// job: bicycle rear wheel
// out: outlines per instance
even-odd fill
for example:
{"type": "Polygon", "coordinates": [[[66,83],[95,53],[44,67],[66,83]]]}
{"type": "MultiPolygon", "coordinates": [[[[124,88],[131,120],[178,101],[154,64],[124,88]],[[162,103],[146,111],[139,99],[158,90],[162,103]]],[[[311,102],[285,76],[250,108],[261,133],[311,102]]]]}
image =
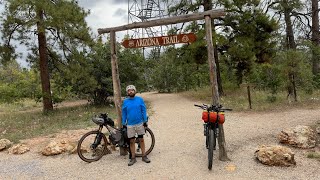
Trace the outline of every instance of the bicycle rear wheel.
{"type": "Polygon", "coordinates": [[[213,155],[213,151],[215,146],[215,139],[214,130],[210,128],[209,130],[208,137],[208,144],[209,142],[208,147],[209,145],[208,152],[208,169],[211,170],[212,168],[213,155]]]}
{"type": "MultiPolygon", "coordinates": [[[[153,133],[147,126],[146,131],[144,136],[145,148],[145,154],[148,155],[153,149],[155,145],[155,138],[153,133]]],[[[141,151],[139,139],[136,139],[136,147],[135,156],[138,157],[142,157],[142,151],[141,151]]]]}
{"type": "Polygon", "coordinates": [[[93,162],[98,160],[105,154],[107,150],[107,146],[108,142],[106,137],[102,132],[98,131],[90,131],[82,136],[78,143],[77,150],[77,152],[79,156],[83,161],[88,162],[93,162]]]}

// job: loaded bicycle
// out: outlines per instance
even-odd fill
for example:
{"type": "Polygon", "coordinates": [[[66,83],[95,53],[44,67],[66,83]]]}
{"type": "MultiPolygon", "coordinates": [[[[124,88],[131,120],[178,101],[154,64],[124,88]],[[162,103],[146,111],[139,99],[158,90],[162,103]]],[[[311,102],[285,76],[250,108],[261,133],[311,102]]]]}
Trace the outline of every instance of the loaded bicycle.
{"type": "Polygon", "coordinates": [[[217,139],[219,135],[219,124],[223,124],[225,121],[224,111],[232,111],[232,109],[225,108],[224,109],[222,105],[214,106],[216,105],[205,105],[207,104],[199,105],[195,104],[194,106],[199,107],[204,110],[202,114],[202,119],[204,122],[204,135],[206,138],[206,147],[208,150],[208,169],[211,170],[212,168],[213,154],[213,150],[217,149],[216,148],[216,145],[217,139]]]}
{"type": "MultiPolygon", "coordinates": [[[[126,137],[126,129],[122,128],[123,129],[116,128],[112,119],[106,114],[101,114],[92,118],[92,121],[99,126],[97,130],[90,131],[83,135],[78,142],[77,148],[77,152],[79,156],[83,161],[88,162],[92,162],[97,161],[105,155],[109,153],[107,146],[113,145],[117,147],[122,147],[127,149],[131,156],[129,145],[129,141],[126,137]],[[104,127],[107,129],[108,139],[102,131],[104,127]]],[[[147,155],[153,150],[155,143],[155,138],[153,133],[150,128],[146,127],[145,129],[144,142],[145,142],[146,154],[147,155]]],[[[142,155],[139,138],[138,139],[136,135],[136,142],[137,144],[135,152],[136,157],[141,157],[142,155]]]]}

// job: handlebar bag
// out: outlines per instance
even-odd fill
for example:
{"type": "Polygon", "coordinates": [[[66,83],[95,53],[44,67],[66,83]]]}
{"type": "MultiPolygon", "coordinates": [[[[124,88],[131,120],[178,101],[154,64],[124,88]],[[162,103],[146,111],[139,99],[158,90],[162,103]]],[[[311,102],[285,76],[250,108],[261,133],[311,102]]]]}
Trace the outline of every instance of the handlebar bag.
{"type": "Polygon", "coordinates": [[[223,124],[225,121],[225,116],[223,112],[218,112],[220,113],[214,112],[203,111],[202,114],[202,120],[206,123],[210,121],[210,122],[215,123],[217,120],[219,115],[219,119],[218,123],[220,124],[223,124]]]}
{"type": "Polygon", "coordinates": [[[218,122],[219,124],[223,124],[225,121],[225,114],[223,112],[219,112],[219,118],[218,122]]]}
{"type": "Polygon", "coordinates": [[[218,113],[214,112],[203,111],[202,115],[202,119],[205,123],[209,122],[209,121],[214,123],[215,121],[216,123],[217,118],[217,114],[218,113]]]}
{"type": "Polygon", "coordinates": [[[206,123],[207,123],[209,119],[208,112],[209,111],[203,111],[202,114],[202,120],[206,123]]]}

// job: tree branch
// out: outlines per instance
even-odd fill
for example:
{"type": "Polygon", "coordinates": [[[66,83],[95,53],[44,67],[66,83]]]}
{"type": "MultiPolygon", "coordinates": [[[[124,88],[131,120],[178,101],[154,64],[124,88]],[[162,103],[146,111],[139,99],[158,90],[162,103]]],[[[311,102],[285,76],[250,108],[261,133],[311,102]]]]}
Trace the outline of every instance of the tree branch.
{"type": "Polygon", "coordinates": [[[16,24],[14,28],[10,31],[9,36],[6,43],[7,46],[10,46],[10,44],[12,37],[14,33],[19,27],[20,26],[22,26],[20,24],[16,24]]]}

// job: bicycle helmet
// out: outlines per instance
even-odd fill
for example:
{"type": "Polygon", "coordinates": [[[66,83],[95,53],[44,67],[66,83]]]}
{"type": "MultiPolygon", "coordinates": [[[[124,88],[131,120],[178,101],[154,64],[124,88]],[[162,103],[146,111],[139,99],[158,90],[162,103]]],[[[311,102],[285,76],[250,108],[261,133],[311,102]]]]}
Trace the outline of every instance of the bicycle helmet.
{"type": "Polygon", "coordinates": [[[130,89],[134,90],[136,93],[136,87],[133,85],[128,85],[126,88],[126,92],[130,89]]]}

